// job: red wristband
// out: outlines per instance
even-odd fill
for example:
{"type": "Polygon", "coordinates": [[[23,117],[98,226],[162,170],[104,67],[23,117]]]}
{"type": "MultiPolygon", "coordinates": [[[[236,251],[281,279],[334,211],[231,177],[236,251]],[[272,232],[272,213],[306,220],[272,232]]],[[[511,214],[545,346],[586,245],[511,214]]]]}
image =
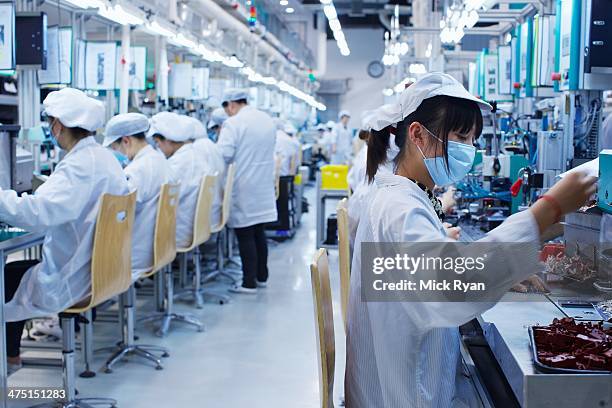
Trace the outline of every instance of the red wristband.
{"type": "Polygon", "coordinates": [[[561,219],[563,213],[560,205],[557,200],[553,197],[545,194],[539,198],[542,199],[546,201],[551,204],[554,209],[556,213],[555,219],[555,223],[558,223],[561,219]]]}

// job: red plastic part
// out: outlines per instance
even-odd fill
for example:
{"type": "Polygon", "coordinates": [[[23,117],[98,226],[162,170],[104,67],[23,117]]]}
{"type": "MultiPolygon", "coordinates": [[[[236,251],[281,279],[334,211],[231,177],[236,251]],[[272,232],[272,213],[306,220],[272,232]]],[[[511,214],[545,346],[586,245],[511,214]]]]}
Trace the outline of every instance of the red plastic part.
{"type": "Polygon", "coordinates": [[[523,181],[522,178],[517,179],[514,183],[513,183],[510,189],[511,195],[514,197],[518,196],[519,193],[522,186],[523,181]]]}

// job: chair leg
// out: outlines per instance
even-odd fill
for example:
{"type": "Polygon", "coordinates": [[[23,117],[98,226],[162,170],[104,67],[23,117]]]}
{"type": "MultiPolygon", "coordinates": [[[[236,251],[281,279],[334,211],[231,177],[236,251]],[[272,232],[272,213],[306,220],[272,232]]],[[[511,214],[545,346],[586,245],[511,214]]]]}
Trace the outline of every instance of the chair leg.
{"type": "Polygon", "coordinates": [[[117,406],[117,401],[107,398],[76,398],[75,379],[75,320],[78,315],[66,314],[61,314],[60,317],[62,325],[62,378],[64,397],[60,400],[47,402],[33,406],[32,408],[53,408],[57,407],[64,408],[93,408],[94,405],[107,405],[113,408],[117,406]]]}
{"type": "Polygon", "coordinates": [[[228,303],[230,299],[228,296],[209,290],[203,289],[201,286],[202,277],[200,260],[201,256],[200,248],[197,245],[192,252],[195,274],[194,272],[193,284],[192,288],[186,288],[175,295],[176,299],[193,298],[194,300],[195,306],[200,309],[203,307],[204,299],[212,299],[214,303],[223,304],[228,303]]]}
{"type": "Polygon", "coordinates": [[[93,323],[92,310],[90,309],[84,313],[85,315],[86,322],[83,326],[82,347],[82,351],[84,363],[84,371],[78,375],[82,378],[91,378],[95,376],[95,372],[91,370],[91,366],[93,359],[93,323]]]}
{"type": "Polygon", "coordinates": [[[166,305],[164,312],[152,314],[154,315],[147,316],[140,320],[141,322],[148,321],[160,321],[160,325],[156,333],[159,337],[163,337],[168,333],[172,320],[175,320],[195,325],[199,333],[204,330],[204,326],[195,316],[189,315],[183,315],[173,312],[173,305],[174,294],[173,287],[173,274],[170,267],[166,267],[164,271],[165,279],[166,305]]]}
{"type": "Polygon", "coordinates": [[[129,355],[137,355],[146,359],[154,363],[157,370],[163,369],[160,359],[149,351],[158,351],[162,352],[162,357],[166,357],[170,355],[167,349],[162,347],[150,347],[143,345],[139,345],[135,344],[134,327],[134,317],[135,289],[132,285],[127,292],[121,295],[123,307],[120,312],[124,317],[124,324],[122,327],[122,341],[118,346],[114,352],[105,363],[104,370],[107,373],[111,373],[115,364],[129,355]]]}

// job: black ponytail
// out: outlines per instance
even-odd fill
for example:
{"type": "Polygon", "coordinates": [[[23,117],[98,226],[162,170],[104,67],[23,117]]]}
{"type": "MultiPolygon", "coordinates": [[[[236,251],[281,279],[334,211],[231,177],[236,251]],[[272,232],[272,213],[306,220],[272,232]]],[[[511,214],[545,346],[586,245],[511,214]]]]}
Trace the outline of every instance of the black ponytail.
{"type": "MultiPolygon", "coordinates": [[[[443,141],[443,156],[448,165],[448,157],[447,146],[449,133],[454,132],[466,134],[474,130],[474,139],[478,138],[482,132],[483,122],[481,111],[476,102],[460,98],[441,95],[423,100],[417,109],[396,125],[395,138],[395,143],[400,150],[394,160],[394,171],[398,167],[406,152],[406,141],[409,126],[414,122],[420,123],[443,141]]],[[[380,131],[372,131],[368,143],[367,166],[367,175],[371,184],[380,165],[384,164],[387,159],[387,151],[389,144],[390,131],[388,127],[380,131]]]]}
{"type": "Polygon", "coordinates": [[[366,173],[368,178],[368,182],[371,183],[380,165],[384,164],[387,159],[387,151],[389,147],[390,131],[388,127],[379,131],[371,130],[369,138],[367,140],[368,149],[367,150],[367,156],[366,173]]]}

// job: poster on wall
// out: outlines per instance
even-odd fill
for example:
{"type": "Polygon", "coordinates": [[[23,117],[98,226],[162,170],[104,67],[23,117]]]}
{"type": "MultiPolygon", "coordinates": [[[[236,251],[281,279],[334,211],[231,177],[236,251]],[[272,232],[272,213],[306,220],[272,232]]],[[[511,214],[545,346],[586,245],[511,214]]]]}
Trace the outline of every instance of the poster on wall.
{"type": "Polygon", "coordinates": [[[47,41],[48,47],[47,66],[45,70],[38,70],[38,78],[40,84],[70,84],[72,81],[72,37],[73,35],[71,27],[49,27],[47,31],[47,41]]]}
{"type": "MultiPolygon", "coordinates": [[[[144,90],[146,85],[146,47],[142,46],[136,46],[134,47],[130,47],[130,65],[128,69],[129,73],[128,88],[131,90],[144,90]]],[[[115,88],[119,89],[121,85],[121,72],[123,55],[121,46],[117,46],[116,62],[117,60],[116,69],[116,83],[115,88]]]]}
{"type": "Polygon", "coordinates": [[[204,67],[197,68],[193,68],[192,73],[192,91],[190,99],[195,100],[203,100],[209,98],[209,69],[204,67]]]}
{"type": "Polygon", "coordinates": [[[0,2],[0,70],[13,70],[15,67],[15,51],[14,47],[15,39],[14,25],[15,21],[15,15],[14,4],[11,2],[0,2]]]}
{"type": "Polygon", "coordinates": [[[499,76],[498,81],[498,93],[504,95],[510,95],[512,92],[512,50],[511,46],[498,46],[498,72],[499,76]]]}
{"type": "Polygon", "coordinates": [[[87,42],[85,53],[85,88],[92,90],[114,90],[115,86],[117,46],[116,42],[87,42]]]}
{"type": "Polygon", "coordinates": [[[193,67],[191,63],[171,63],[169,74],[168,96],[172,98],[191,98],[192,92],[192,87],[193,67]]]}
{"type": "Polygon", "coordinates": [[[487,101],[499,101],[509,99],[509,95],[507,96],[503,96],[498,93],[498,82],[499,78],[498,71],[498,54],[487,54],[484,59],[485,63],[484,68],[484,99],[487,101]]]}

